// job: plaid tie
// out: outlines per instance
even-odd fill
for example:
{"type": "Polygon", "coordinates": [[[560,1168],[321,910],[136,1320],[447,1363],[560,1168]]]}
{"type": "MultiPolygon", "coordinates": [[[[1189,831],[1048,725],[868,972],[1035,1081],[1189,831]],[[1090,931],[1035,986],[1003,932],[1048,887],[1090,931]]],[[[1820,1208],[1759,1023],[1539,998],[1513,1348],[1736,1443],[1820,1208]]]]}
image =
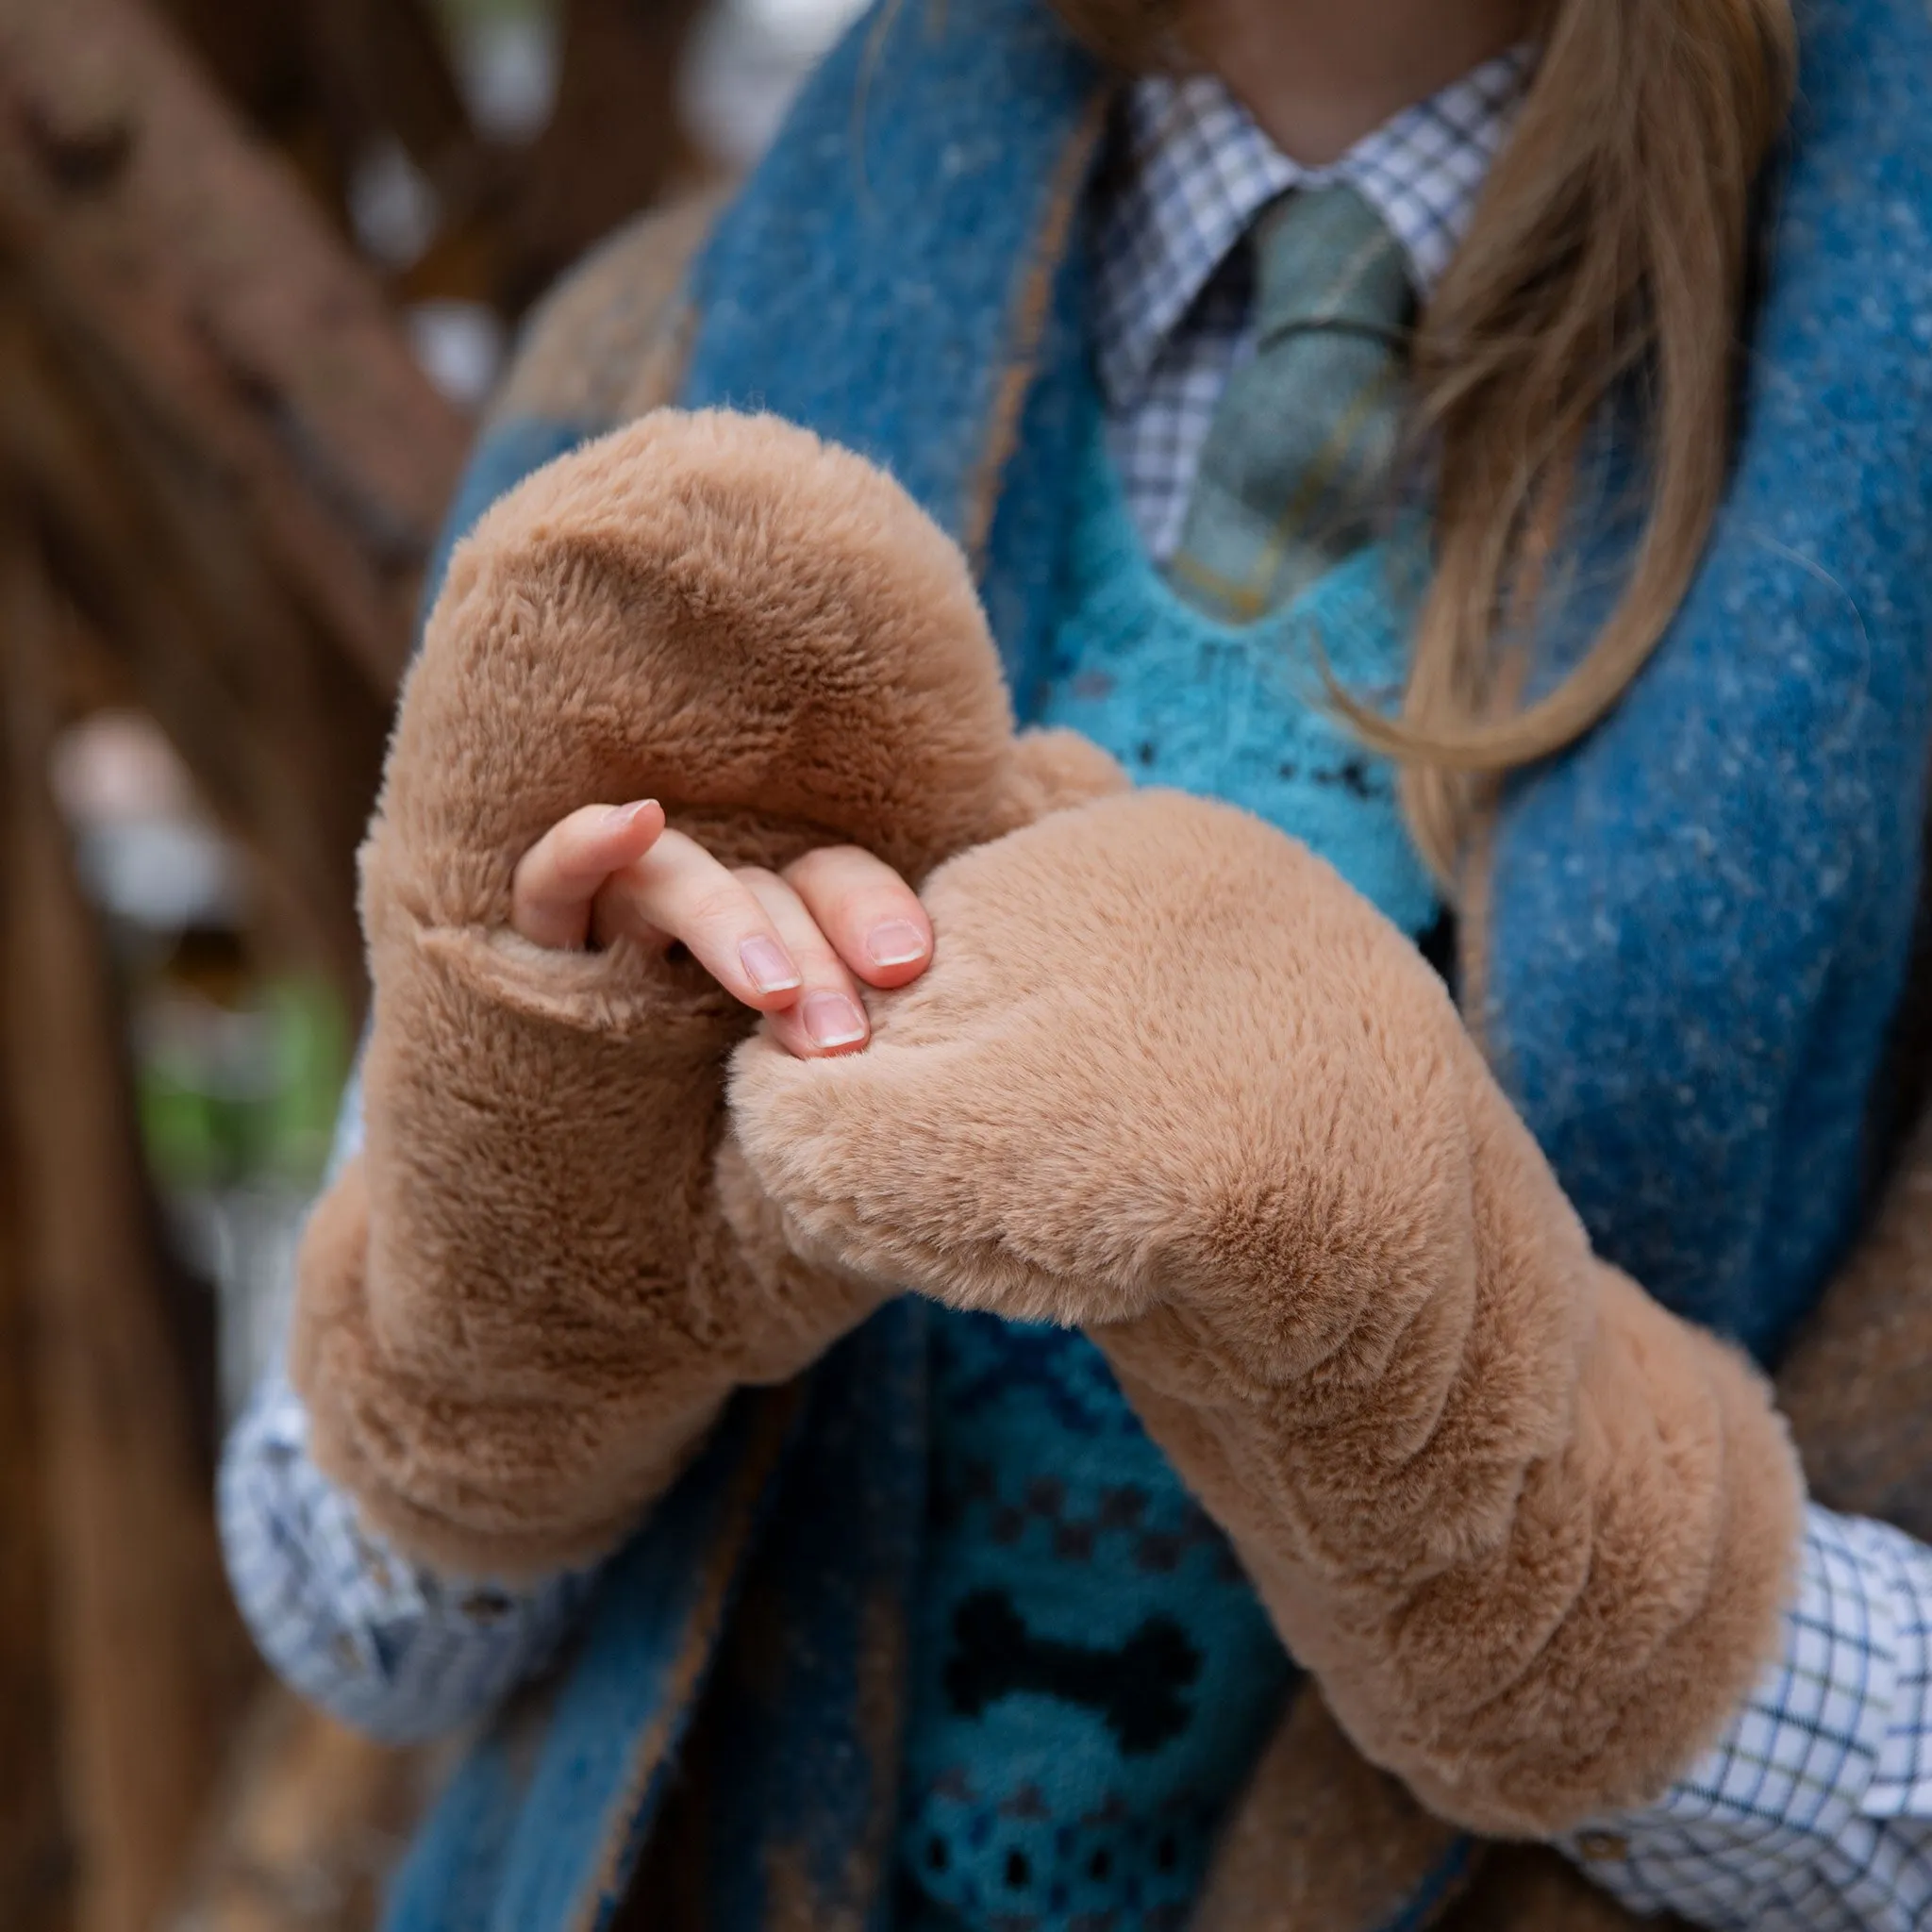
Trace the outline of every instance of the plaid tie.
{"type": "Polygon", "coordinates": [[[1175,591],[1198,609],[1228,623],[1245,624],[1283,606],[1374,536],[1397,447],[1413,298],[1403,251],[1381,218],[1352,187],[1335,185],[1291,192],[1265,209],[1255,226],[1257,344],[1253,358],[1229,378],[1209,427],[1169,577],[1175,591]]]}

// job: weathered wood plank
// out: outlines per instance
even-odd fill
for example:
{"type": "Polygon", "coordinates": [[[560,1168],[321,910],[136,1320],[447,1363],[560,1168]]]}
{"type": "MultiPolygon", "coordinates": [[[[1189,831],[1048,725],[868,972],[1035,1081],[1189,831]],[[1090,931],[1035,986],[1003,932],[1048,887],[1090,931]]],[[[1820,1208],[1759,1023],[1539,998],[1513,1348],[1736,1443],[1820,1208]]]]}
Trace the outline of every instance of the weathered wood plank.
{"type": "Polygon", "coordinates": [[[401,1856],[439,1758],[431,1754],[390,1750],[351,1733],[277,1688],[267,1690],[239,1733],[213,1808],[208,1837],[182,1901],[166,1922],[172,1932],[364,1932],[375,1923],[381,1888],[401,1856]]]}
{"type": "Polygon", "coordinates": [[[248,139],[157,20],[131,0],[0,0],[0,241],[57,333],[117,372],[155,439],[226,494],[234,520],[378,691],[391,690],[403,658],[414,584],[460,462],[467,429],[416,368],[376,287],[273,156],[248,139]]]}
{"type": "Polygon", "coordinates": [[[337,116],[357,121],[363,138],[378,130],[392,135],[431,180],[475,166],[478,145],[432,13],[425,0],[302,0],[293,12],[318,92],[338,98],[337,116]]]}
{"type": "Polygon", "coordinates": [[[94,922],[80,894],[46,777],[53,729],[55,620],[46,578],[18,515],[9,516],[0,552],[0,688],[8,848],[0,864],[8,950],[4,960],[5,1100],[23,1204],[33,1316],[58,1704],[62,1724],[65,1807],[76,1850],[78,1932],[147,1932],[179,1880],[236,1707],[256,1674],[220,1574],[208,1483],[199,1468],[155,1269],[152,1224],[134,1129],[119,1023],[94,922]]]}
{"type": "Polygon", "coordinates": [[[389,705],[306,617],[232,513],[224,487],[148,436],[143,412],[125,402],[116,372],[53,344],[16,279],[0,273],[0,459],[18,477],[49,541],[61,579],[135,695],[174,740],[213,808],[254,855],[272,922],[307,956],[328,965],[353,1003],[361,976],[361,945],[354,909],[353,855],[377,779],[389,705]]]}
{"type": "Polygon", "coordinates": [[[346,181],[375,138],[392,136],[438,186],[461,190],[491,158],[471,125],[431,0],[155,0],[159,11],[248,125],[292,161],[305,183],[346,233],[346,181]]]}
{"type": "Polygon", "coordinates": [[[514,276],[506,297],[517,308],[527,302],[594,242],[659,198],[679,172],[692,169],[694,157],[679,117],[677,93],[683,49],[704,0],[564,0],[557,100],[553,115],[520,172],[516,203],[510,216],[514,276]]]}
{"type": "Polygon", "coordinates": [[[695,150],[682,124],[677,97],[685,43],[707,0],[562,0],[558,96],[550,121],[528,149],[476,148],[440,178],[446,190],[445,223],[423,258],[397,279],[400,291],[411,298],[481,301],[512,320],[586,251],[634,215],[675,195],[702,189],[717,175],[717,166],[695,150]]]}
{"type": "MultiPolygon", "coordinates": [[[[38,1394],[34,1375],[36,1327],[29,1304],[30,1276],[17,1156],[7,1120],[0,1118],[0,1757],[6,1796],[0,1800],[0,1895],[8,1932],[68,1932],[72,1896],[72,1859],[59,1788],[50,1572],[38,1394]]],[[[0,923],[0,957],[10,941],[0,923]]],[[[0,832],[0,852],[11,842],[0,832]]]]}

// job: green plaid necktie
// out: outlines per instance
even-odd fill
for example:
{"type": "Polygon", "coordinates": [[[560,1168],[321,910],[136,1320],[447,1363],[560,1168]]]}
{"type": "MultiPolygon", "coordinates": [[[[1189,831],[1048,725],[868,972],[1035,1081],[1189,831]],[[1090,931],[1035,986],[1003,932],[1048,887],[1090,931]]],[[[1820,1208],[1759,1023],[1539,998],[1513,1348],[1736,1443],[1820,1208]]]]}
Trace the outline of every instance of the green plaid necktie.
{"type": "Polygon", "coordinates": [[[1337,185],[1290,192],[1264,211],[1256,228],[1256,352],[1228,380],[1209,427],[1169,577],[1176,591],[1203,612],[1233,624],[1247,624],[1284,605],[1372,538],[1386,494],[1400,432],[1413,295],[1404,254],[1386,224],[1353,187],[1337,185]]]}

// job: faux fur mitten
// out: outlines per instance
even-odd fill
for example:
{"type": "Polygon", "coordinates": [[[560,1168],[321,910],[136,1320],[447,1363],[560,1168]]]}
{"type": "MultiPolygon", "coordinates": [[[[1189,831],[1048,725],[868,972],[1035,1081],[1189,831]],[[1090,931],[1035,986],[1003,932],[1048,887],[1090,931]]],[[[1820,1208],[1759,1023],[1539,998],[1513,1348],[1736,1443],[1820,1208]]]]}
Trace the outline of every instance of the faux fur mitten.
{"type": "Polygon", "coordinates": [[[1801,1492],[1791,1450],[1759,1377],[1727,1347],[1674,1318],[1591,1253],[1583,1229],[1429,968],[1396,930],[1307,850],[1237,810],[1172,794],[1138,793],[1064,812],[952,862],[928,882],[937,958],[923,980],[874,1002],[874,1041],[852,1059],[804,1065],[755,1039],[735,1062],[732,1107],[741,1145],[801,1249],[872,1283],[906,1282],[956,1305],[1087,1326],[1154,1435],[1234,1541],[1292,1654],[1314,1673],[1355,1743],[1441,1814],[1491,1834],[1538,1836],[1654,1795],[1722,1728],[1775,1647],[1796,1551],[1801,1492]]]}
{"type": "Polygon", "coordinates": [[[650,796],[725,862],[780,866],[816,843],[858,841],[917,879],[940,858],[1122,781],[1103,756],[1071,737],[1015,740],[998,662],[962,558],[899,489],[868,464],[770,418],[661,412],[548,467],[500,502],[458,553],[404,695],[361,877],[375,1006],[361,1087],[367,1145],[315,1211],[302,1257],[291,1360],[320,1464],[353,1491],[369,1521],[413,1553],[469,1574],[512,1576],[601,1554],[671,1480],[734,1386],[789,1379],[874,1305],[878,1292],[800,1264],[749,1203],[726,1224],[719,1167],[724,1060],[753,1019],[694,965],[621,942],[598,954],[542,952],[507,927],[513,866],[548,825],[582,804],[650,796]]]}

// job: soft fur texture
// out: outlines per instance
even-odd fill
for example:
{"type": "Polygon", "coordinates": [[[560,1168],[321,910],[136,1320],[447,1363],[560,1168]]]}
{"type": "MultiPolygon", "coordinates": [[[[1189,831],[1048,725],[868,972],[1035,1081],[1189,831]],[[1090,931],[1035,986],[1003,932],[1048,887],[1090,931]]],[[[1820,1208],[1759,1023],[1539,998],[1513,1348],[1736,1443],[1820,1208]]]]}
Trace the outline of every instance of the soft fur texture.
{"type": "Polygon", "coordinates": [[[956,1305],[1088,1326],[1150,1428],[1235,1541],[1292,1653],[1316,1674],[1348,1735],[1439,1813],[1492,1834],[1541,1836],[1655,1796],[1720,1729],[1776,1646],[1796,1549],[1801,1490],[1789,1441],[1754,1370],[1602,1263],[1431,972],[1395,929],[1304,848],[1239,811],[1175,794],[1145,792],[1069,809],[954,861],[928,883],[938,956],[920,982],[874,1003],[875,1041],[853,1059],[805,1064],[755,1038],[736,1060],[731,1105],[741,1146],[803,1252],[880,1289],[902,1281],[956,1305]]]}
{"type": "MultiPolygon", "coordinates": [[[[405,1547],[458,1571],[512,1576],[606,1550],[670,1482],[734,1386],[787,1380],[903,1284],[960,1305],[1089,1326],[1158,1439],[1236,1541],[1284,1637],[1359,1748],[1441,1814],[1495,1833],[1541,1834],[1654,1794],[1715,1733],[1776,1642],[1800,1496],[1790,1447],[1754,1373],[1601,1263],[1433,975],[1397,931],[1304,849],[1239,811],[1165,793],[1121,796],[1116,768],[1078,739],[1015,739],[995,658],[961,557],[879,472],[771,420],[659,413],[542,472],[501,503],[458,556],[406,693],[363,877],[376,1007],[363,1080],[367,1145],[316,1212],[303,1257],[292,1362],[321,1461],[405,1547]],[[505,932],[514,860],[565,810],[649,793],[726,858],[776,864],[827,839],[865,843],[927,882],[940,950],[921,981],[875,1003],[874,1044],[844,1060],[792,1061],[692,964],[641,953],[545,954],[505,932]],[[728,1117],[723,1068],[741,1040],[728,1117]]],[[[1264,1777],[1232,1834],[1254,1837],[1264,1777]]]]}
{"type": "Polygon", "coordinates": [[[404,1548],[465,1574],[512,1577],[604,1553],[670,1482],[735,1385],[789,1380],[874,1306],[880,1292],[795,1261],[756,1199],[741,1199],[727,1227],[715,1174],[724,1059],[752,1018],[695,967],[623,944],[594,955],[540,952],[506,929],[514,862],[548,825],[578,805],[650,795],[726,861],[780,865],[815,843],[859,841],[917,879],[939,858],[1122,781],[1108,759],[1073,737],[1015,739],[998,661],[960,554],[881,472],[774,419],[661,411],[546,469],[497,505],[457,556],[406,689],[361,877],[375,997],[362,1091],[367,1143],[315,1212],[303,1252],[291,1367],[312,1415],[314,1457],[404,1548]]]}

